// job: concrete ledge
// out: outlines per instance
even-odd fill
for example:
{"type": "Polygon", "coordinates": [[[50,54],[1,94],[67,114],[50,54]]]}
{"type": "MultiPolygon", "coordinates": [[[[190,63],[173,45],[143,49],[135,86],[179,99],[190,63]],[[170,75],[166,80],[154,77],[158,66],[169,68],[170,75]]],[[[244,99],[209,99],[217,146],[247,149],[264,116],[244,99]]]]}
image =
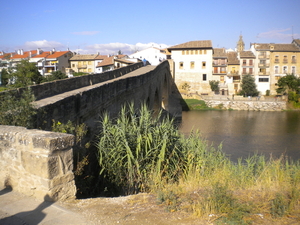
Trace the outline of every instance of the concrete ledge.
{"type": "Polygon", "coordinates": [[[73,172],[73,154],[74,136],[69,134],[56,133],[39,130],[29,130],[23,127],[5,126],[0,126],[0,185],[5,186],[10,186],[15,190],[26,195],[33,196],[43,200],[45,196],[54,201],[75,198],[76,189],[73,172]]]}

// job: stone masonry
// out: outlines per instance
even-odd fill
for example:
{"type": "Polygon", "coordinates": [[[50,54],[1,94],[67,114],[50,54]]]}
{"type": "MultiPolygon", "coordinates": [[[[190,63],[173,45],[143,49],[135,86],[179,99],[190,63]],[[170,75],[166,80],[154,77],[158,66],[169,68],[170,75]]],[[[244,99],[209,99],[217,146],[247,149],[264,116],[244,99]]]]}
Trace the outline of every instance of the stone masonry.
{"type": "Polygon", "coordinates": [[[39,199],[43,199],[55,201],[75,198],[76,190],[73,171],[73,154],[74,136],[69,134],[56,133],[39,130],[30,130],[23,127],[5,126],[0,126],[0,178],[1,186],[10,186],[14,190],[39,199]]]}

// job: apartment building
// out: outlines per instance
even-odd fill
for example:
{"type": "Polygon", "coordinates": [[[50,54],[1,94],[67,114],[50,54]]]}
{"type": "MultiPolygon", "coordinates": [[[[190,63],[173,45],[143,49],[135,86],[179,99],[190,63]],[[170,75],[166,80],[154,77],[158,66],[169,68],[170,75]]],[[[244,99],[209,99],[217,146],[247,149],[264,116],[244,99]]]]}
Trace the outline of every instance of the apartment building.
{"type": "Polygon", "coordinates": [[[226,94],[227,96],[228,92],[228,85],[226,81],[227,75],[227,61],[228,63],[227,55],[225,49],[226,48],[214,48],[213,51],[213,68],[212,79],[218,81],[219,81],[219,85],[221,93],[225,95],[226,94]]]}
{"type": "Polygon", "coordinates": [[[70,58],[70,60],[71,70],[74,72],[93,73],[95,73],[95,69],[97,65],[97,61],[96,58],[100,55],[96,54],[89,54],[81,55],[77,54],[70,58]]]}
{"type": "Polygon", "coordinates": [[[227,54],[227,77],[226,82],[228,86],[228,95],[237,94],[239,90],[241,90],[240,84],[241,80],[240,66],[240,62],[238,58],[238,53],[234,51],[228,51],[227,54]]]}
{"type": "Polygon", "coordinates": [[[250,45],[254,48],[253,52],[256,53],[257,61],[258,73],[256,76],[256,82],[259,90],[264,94],[266,90],[270,90],[270,94],[276,94],[277,83],[279,79],[287,74],[291,74],[300,75],[298,69],[300,65],[299,61],[300,53],[300,49],[297,45],[293,43],[289,44],[259,43],[255,43],[250,45]]]}
{"type": "Polygon", "coordinates": [[[192,41],[170,47],[168,50],[171,54],[171,61],[173,64],[173,68],[170,69],[174,72],[174,79],[177,86],[180,91],[187,91],[191,93],[208,94],[211,90],[209,83],[210,80],[213,80],[212,70],[213,70],[212,64],[213,54],[212,42],[209,40],[205,40],[201,41],[192,41]]]}

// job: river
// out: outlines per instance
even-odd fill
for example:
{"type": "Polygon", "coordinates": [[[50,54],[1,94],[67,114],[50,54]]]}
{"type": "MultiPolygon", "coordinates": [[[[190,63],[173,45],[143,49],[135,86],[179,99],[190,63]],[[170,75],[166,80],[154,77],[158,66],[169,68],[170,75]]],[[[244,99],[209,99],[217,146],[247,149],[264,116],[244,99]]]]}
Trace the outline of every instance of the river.
{"type": "Polygon", "coordinates": [[[300,159],[300,112],[294,111],[275,112],[239,111],[191,111],[182,113],[182,121],[180,131],[185,134],[189,134],[192,129],[198,129],[202,135],[208,142],[216,147],[222,143],[222,150],[234,161],[241,157],[245,158],[256,153],[265,155],[268,159],[271,155],[274,157],[278,157],[283,154],[295,160],[300,159]]]}

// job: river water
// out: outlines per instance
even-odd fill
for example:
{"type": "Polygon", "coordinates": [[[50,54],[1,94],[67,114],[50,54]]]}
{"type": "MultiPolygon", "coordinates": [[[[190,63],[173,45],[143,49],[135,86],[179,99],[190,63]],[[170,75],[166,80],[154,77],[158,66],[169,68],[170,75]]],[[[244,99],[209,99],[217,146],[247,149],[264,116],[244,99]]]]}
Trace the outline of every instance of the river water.
{"type": "Polygon", "coordinates": [[[295,160],[300,159],[300,112],[293,111],[285,112],[268,112],[246,111],[191,111],[182,113],[182,123],[180,129],[181,132],[188,135],[192,129],[198,129],[202,135],[208,142],[216,147],[222,143],[222,150],[234,161],[241,157],[245,158],[255,153],[264,154],[268,159],[271,155],[274,157],[278,157],[283,154],[295,160]]]}

